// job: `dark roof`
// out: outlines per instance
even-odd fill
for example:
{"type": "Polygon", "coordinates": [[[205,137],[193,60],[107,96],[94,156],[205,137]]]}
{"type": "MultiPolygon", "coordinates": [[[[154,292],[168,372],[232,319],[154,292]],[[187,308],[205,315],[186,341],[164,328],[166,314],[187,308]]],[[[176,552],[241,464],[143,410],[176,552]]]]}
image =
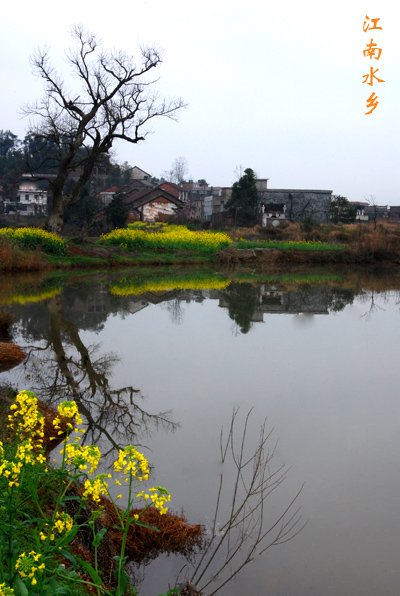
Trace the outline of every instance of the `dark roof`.
{"type": "Polygon", "coordinates": [[[283,203],[277,203],[279,204],[272,203],[268,203],[262,202],[263,205],[265,209],[265,211],[274,212],[283,212],[285,204],[283,203]]]}
{"type": "Polygon", "coordinates": [[[131,191],[127,193],[123,196],[123,201],[131,206],[131,207],[136,208],[157,199],[161,197],[166,199],[170,202],[173,203],[182,209],[184,207],[184,203],[179,199],[164,189],[159,187],[144,190],[140,191],[131,191]]]}
{"type": "Polygon", "coordinates": [[[166,181],[163,182],[163,183],[158,186],[164,186],[162,185],[167,184],[180,191],[184,191],[184,188],[180,185],[176,184],[172,182],[166,181]]]}
{"type": "Polygon", "coordinates": [[[100,192],[99,194],[106,193],[127,193],[134,189],[138,189],[139,186],[142,189],[148,189],[148,186],[145,184],[140,180],[133,180],[127,185],[120,186],[114,185],[113,185],[100,192]]]}

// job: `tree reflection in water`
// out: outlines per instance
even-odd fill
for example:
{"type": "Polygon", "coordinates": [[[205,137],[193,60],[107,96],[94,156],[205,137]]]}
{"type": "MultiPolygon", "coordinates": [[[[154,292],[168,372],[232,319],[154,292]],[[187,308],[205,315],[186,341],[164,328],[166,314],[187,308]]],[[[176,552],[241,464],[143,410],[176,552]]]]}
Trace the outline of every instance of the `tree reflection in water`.
{"type": "Polygon", "coordinates": [[[248,333],[256,323],[263,322],[264,315],[271,314],[282,314],[303,315],[326,314],[342,310],[354,301],[354,292],[350,289],[313,286],[306,284],[299,284],[292,290],[277,282],[271,282],[255,286],[247,282],[241,283],[233,282],[224,290],[220,291],[220,307],[227,308],[229,317],[235,322],[233,331],[235,335],[248,333]]]}
{"type": "Polygon", "coordinates": [[[307,522],[303,522],[297,502],[303,487],[289,499],[285,506],[281,495],[276,509],[276,500],[274,508],[274,493],[286,479],[287,469],[285,465],[276,465],[274,460],[275,448],[269,446],[272,431],[268,432],[266,428],[266,420],[261,424],[258,435],[250,430],[250,418],[252,410],[248,412],[241,430],[237,419],[239,408],[233,410],[231,422],[226,437],[222,428],[220,438],[221,472],[216,497],[216,504],[213,517],[206,529],[205,543],[196,561],[191,561],[180,571],[185,573],[186,583],[181,585],[191,594],[195,596],[202,594],[207,590],[207,596],[212,596],[232,580],[256,557],[271,548],[292,540],[305,526],[307,522]],[[268,504],[268,517],[265,513],[268,504]]]}
{"type": "Polygon", "coordinates": [[[253,325],[252,320],[258,302],[256,288],[249,283],[231,283],[226,289],[220,292],[221,298],[221,306],[227,307],[229,316],[236,324],[234,332],[237,336],[239,332],[246,335],[253,325]]]}
{"type": "Polygon", "coordinates": [[[104,457],[119,449],[121,444],[133,443],[137,446],[141,445],[140,440],[151,435],[159,429],[173,433],[180,425],[171,420],[171,412],[167,411],[156,414],[150,414],[142,407],[144,398],[140,391],[132,386],[111,389],[109,382],[113,366],[119,361],[119,357],[113,353],[98,355],[99,345],[86,346],[81,339],[78,327],[65,316],[61,295],[43,301],[49,316],[50,327],[46,345],[29,345],[24,348],[28,356],[24,365],[33,390],[49,405],[54,405],[63,400],[76,400],[81,415],[86,418],[87,428],[83,441],[101,446],[104,457]]]}

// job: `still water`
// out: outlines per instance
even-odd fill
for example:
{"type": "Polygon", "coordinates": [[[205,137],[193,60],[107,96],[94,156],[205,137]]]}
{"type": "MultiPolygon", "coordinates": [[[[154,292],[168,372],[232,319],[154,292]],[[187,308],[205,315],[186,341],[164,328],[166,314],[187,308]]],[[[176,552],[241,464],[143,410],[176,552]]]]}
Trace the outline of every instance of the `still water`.
{"type": "MultiPolygon", "coordinates": [[[[286,596],[394,596],[399,594],[400,510],[400,365],[400,286],[398,278],[380,278],[351,275],[320,276],[287,274],[250,281],[225,277],[192,278],[188,275],[151,278],[135,274],[112,278],[72,278],[68,280],[4,279],[2,301],[15,316],[15,340],[29,356],[21,365],[0,375],[0,382],[32,389],[49,404],[75,397],[89,426],[89,438],[103,449],[106,465],[112,461],[118,444],[136,443],[154,466],[151,480],[170,489],[172,510],[183,510],[190,523],[200,523],[211,529],[221,474],[224,482],[215,533],[219,532],[228,518],[235,485],[235,468],[230,458],[221,464],[220,435],[226,438],[235,411],[234,454],[239,454],[245,420],[249,413],[244,455],[249,458],[259,446],[259,428],[266,417],[265,433],[271,432],[265,446],[272,491],[263,504],[264,530],[276,526],[258,547],[260,552],[278,537],[277,543],[255,559],[219,593],[237,596],[244,594],[286,596]],[[281,522],[275,525],[297,494],[297,498],[281,522]]],[[[160,558],[137,573],[140,596],[155,596],[171,585],[186,561],[175,555],[160,558]]],[[[240,535],[247,548],[260,525],[260,510],[255,511],[240,535]]],[[[198,585],[204,585],[223,561],[225,546],[198,585]]],[[[246,557],[245,547],[231,562],[237,567],[246,557]]],[[[204,591],[208,595],[219,585],[216,579],[204,591]]],[[[247,493],[239,487],[239,502],[247,493]]],[[[219,581],[228,576],[225,568],[219,581]]]]}

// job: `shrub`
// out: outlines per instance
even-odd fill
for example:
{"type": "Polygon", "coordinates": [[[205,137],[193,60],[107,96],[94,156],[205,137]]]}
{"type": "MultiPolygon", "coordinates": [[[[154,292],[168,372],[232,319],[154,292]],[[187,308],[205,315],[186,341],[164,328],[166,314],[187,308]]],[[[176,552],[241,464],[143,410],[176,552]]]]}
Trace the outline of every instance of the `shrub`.
{"type": "Polygon", "coordinates": [[[307,233],[311,232],[312,231],[317,227],[318,227],[318,223],[311,217],[313,216],[307,216],[302,220],[300,224],[301,230],[307,233]]]}

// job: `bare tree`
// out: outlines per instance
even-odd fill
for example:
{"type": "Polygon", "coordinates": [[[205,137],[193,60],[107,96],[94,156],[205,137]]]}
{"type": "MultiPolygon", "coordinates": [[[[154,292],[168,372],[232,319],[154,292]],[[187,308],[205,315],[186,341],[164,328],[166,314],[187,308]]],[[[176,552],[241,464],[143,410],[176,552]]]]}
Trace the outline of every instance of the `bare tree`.
{"type": "Polygon", "coordinates": [[[368,203],[373,209],[373,213],[374,229],[376,229],[377,225],[378,207],[377,198],[373,195],[369,195],[369,197],[364,197],[365,199],[368,203]]]}
{"type": "Polygon", "coordinates": [[[164,172],[163,176],[167,181],[172,182],[177,184],[181,184],[185,179],[187,175],[188,171],[188,163],[185,157],[180,157],[175,159],[170,170],[164,172]]]}
{"type": "MultiPolygon", "coordinates": [[[[81,190],[90,178],[94,167],[100,158],[111,150],[114,140],[119,139],[132,143],[144,140],[149,132],[146,126],[151,119],[160,116],[176,119],[177,113],[185,104],[181,98],[168,100],[160,97],[154,89],[155,80],[147,77],[148,73],[162,63],[161,51],[153,47],[141,47],[139,61],[121,51],[107,51],[102,49],[96,37],[77,25],[72,32],[78,48],[67,53],[67,60],[73,75],[80,83],[82,89],[78,92],[69,90],[63,76],[59,75],[50,63],[48,49],[38,50],[31,59],[34,73],[45,82],[45,95],[41,100],[24,108],[23,114],[33,117],[34,123],[30,125],[30,133],[55,147],[56,158],[52,160],[53,175],[47,177],[53,197],[53,209],[46,226],[50,231],[61,232],[66,209],[79,199],[81,190]]],[[[40,178],[47,178],[41,174],[40,178]]]]}

